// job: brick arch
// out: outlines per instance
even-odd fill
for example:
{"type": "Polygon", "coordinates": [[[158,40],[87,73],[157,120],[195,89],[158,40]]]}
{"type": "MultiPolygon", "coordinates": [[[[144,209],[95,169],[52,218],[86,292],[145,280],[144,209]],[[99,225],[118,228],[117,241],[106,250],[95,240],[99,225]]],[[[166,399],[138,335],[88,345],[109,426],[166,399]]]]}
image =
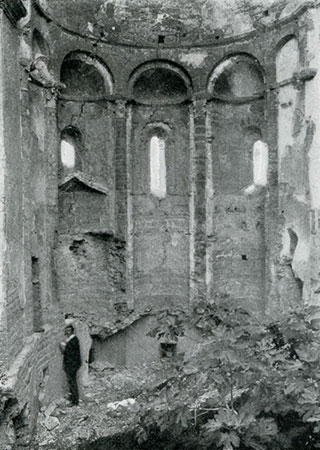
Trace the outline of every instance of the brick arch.
{"type": "Polygon", "coordinates": [[[62,91],[62,94],[68,94],[68,91],[73,93],[76,87],[71,85],[76,83],[80,84],[79,91],[79,96],[85,97],[96,96],[112,95],[114,90],[114,78],[110,70],[101,58],[92,53],[78,50],[79,51],[73,51],[66,55],[61,65],[60,72],[60,79],[68,87],[62,91]],[[86,88],[81,89],[81,85],[83,86],[87,84],[86,88]],[[81,72],[82,69],[82,72],[78,78],[77,72],[81,72]]]}
{"type": "Polygon", "coordinates": [[[281,82],[294,76],[294,73],[298,71],[300,66],[300,55],[299,42],[296,36],[291,34],[282,38],[278,43],[275,48],[276,75],[277,82],[281,82]]]}
{"type": "Polygon", "coordinates": [[[155,102],[162,103],[180,103],[192,98],[192,82],[188,73],[178,65],[166,60],[158,60],[156,61],[149,61],[137,67],[131,74],[128,81],[130,96],[137,101],[143,103],[151,103],[155,102]]]}
{"type": "Polygon", "coordinates": [[[264,94],[265,72],[256,57],[246,53],[233,53],[228,55],[217,63],[208,78],[207,88],[209,95],[221,98],[227,100],[238,99],[238,100],[258,97],[262,97],[264,94]]]}

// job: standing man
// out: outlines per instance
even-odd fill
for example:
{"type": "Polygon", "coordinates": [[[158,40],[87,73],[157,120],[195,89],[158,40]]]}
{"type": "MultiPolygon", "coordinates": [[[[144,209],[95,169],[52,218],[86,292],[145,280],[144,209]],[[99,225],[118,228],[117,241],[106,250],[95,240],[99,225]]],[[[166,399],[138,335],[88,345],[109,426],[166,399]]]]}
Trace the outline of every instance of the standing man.
{"type": "Polygon", "coordinates": [[[63,367],[66,374],[70,392],[70,399],[72,405],[78,405],[79,401],[79,395],[77,381],[77,372],[81,365],[81,361],[79,339],[74,333],[74,328],[71,324],[65,327],[65,331],[66,341],[60,343],[60,348],[63,354],[63,367]]]}

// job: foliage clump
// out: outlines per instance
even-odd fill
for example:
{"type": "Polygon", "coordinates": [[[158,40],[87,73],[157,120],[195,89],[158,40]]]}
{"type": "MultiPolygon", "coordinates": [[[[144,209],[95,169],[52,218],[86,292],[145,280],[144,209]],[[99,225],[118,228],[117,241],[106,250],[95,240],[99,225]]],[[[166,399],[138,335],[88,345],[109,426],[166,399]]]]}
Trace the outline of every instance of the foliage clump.
{"type": "Polygon", "coordinates": [[[199,304],[187,311],[162,311],[156,319],[154,326],[149,333],[153,337],[172,342],[177,341],[184,333],[186,328],[191,326],[197,329],[201,338],[197,349],[188,360],[181,355],[165,360],[167,367],[167,377],[160,385],[140,395],[140,412],[137,419],[139,429],[138,438],[142,443],[155,430],[163,436],[172,435],[175,442],[180,442],[180,448],[233,450],[306,449],[320,448],[320,397],[319,393],[320,377],[319,365],[320,347],[320,332],[312,327],[315,308],[302,307],[276,318],[258,317],[228,301],[228,306],[216,304],[199,304]]]}

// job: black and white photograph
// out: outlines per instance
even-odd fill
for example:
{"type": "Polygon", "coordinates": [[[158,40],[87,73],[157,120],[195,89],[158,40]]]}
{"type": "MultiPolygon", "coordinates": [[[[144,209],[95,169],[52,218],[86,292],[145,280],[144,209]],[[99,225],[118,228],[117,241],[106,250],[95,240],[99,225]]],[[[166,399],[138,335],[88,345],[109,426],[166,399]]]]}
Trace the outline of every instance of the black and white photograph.
{"type": "Polygon", "coordinates": [[[320,0],[0,0],[0,450],[320,450],[320,0]]]}

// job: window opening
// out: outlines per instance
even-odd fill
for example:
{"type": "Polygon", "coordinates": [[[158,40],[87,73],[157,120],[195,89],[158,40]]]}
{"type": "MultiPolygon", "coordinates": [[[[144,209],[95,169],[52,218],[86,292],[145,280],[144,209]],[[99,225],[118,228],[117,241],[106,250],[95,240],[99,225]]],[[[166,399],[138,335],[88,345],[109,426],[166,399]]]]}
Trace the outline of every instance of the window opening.
{"type": "Polygon", "coordinates": [[[160,199],[165,198],[166,194],[166,173],[165,150],[165,140],[157,136],[153,136],[150,141],[150,185],[151,193],[160,199]]]}
{"type": "Polygon", "coordinates": [[[268,160],[268,146],[263,141],[259,140],[255,142],[253,149],[253,161],[254,181],[254,185],[267,186],[268,160]]]}
{"type": "Polygon", "coordinates": [[[62,138],[61,143],[61,159],[62,165],[66,168],[71,169],[75,167],[75,148],[73,144],[68,141],[62,138]]]}
{"type": "Polygon", "coordinates": [[[160,357],[163,358],[172,358],[176,356],[177,344],[175,343],[160,343],[160,357]]]}

